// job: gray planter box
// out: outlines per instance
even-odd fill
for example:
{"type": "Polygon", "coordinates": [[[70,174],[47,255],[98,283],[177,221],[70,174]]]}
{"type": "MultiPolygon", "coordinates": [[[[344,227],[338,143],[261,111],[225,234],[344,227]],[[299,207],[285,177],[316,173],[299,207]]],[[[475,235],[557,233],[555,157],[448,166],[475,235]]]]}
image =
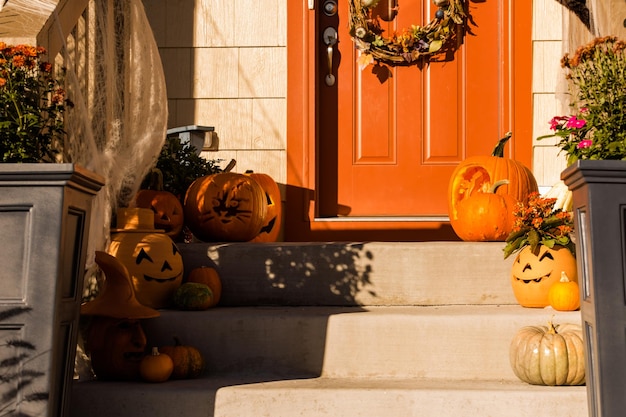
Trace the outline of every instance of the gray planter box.
{"type": "Polygon", "coordinates": [[[79,313],[82,291],[92,200],[104,183],[101,177],[72,164],[0,164],[0,314],[0,373],[5,379],[0,386],[0,408],[3,413],[24,416],[61,416],[67,414],[69,387],[73,374],[79,313]]]}
{"type": "Polygon", "coordinates": [[[581,310],[584,327],[588,401],[591,417],[624,415],[626,408],[626,396],[624,392],[626,385],[626,178],[626,161],[587,161],[580,161],[564,170],[561,177],[573,193],[573,205],[577,244],[577,260],[582,301],[581,310]]]}

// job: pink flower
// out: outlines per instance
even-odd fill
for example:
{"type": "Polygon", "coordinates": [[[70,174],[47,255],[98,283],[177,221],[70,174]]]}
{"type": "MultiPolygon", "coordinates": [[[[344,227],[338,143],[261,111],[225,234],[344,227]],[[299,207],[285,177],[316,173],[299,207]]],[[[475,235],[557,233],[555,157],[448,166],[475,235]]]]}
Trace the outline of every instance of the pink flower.
{"type": "Polygon", "coordinates": [[[578,129],[583,127],[586,125],[586,121],[583,119],[577,119],[574,115],[567,119],[566,128],[573,128],[578,129]]]}
{"type": "Polygon", "coordinates": [[[562,116],[554,116],[550,121],[550,129],[553,130],[558,130],[556,129],[560,127],[562,121],[567,119],[566,117],[562,116]]]}
{"type": "Polygon", "coordinates": [[[588,139],[586,139],[581,141],[577,144],[577,148],[579,149],[583,149],[591,147],[593,143],[592,140],[588,139]]]}

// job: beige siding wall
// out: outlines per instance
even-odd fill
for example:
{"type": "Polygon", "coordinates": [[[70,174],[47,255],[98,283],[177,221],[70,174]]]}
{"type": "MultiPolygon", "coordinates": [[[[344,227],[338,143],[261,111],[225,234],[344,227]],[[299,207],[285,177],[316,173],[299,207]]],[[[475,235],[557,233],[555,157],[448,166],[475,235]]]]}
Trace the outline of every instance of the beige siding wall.
{"type": "MultiPolygon", "coordinates": [[[[240,172],[249,169],[270,174],[279,182],[285,183],[286,175],[286,5],[288,0],[143,0],[161,52],[168,85],[169,105],[169,127],[198,124],[215,127],[219,140],[216,150],[205,152],[207,158],[237,159],[236,171],[240,172]]],[[[534,56],[533,91],[534,116],[533,121],[533,138],[549,133],[548,121],[561,110],[556,97],[560,68],[563,8],[554,0],[534,0],[533,45],[534,56]]],[[[554,145],[554,140],[533,141],[533,169],[540,185],[549,186],[558,181],[560,172],[565,166],[565,159],[554,145]]]]}
{"type": "Polygon", "coordinates": [[[537,141],[537,137],[551,133],[549,126],[549,120],[563,111],[563,107],[557,99],[557,93],[562,87],[560,60],[563,54],[562,41],[562,28],[563,14],[568,12],[558,3],[554,0],[533,0],[533,29],[532,33],[533,51],[533,81],[532,85],[533,103],[533,171],[540,186],[550,186],[559,180],[561,171],[566,167],[565,155],[559,155],[559,148],[555,147],[556,140],[551,138],[537,141]]]}
{"type": "Polygon", "coordinates": [[[242,172],[248,169],[269,174],[280,184],[286,181],[286,0],[144,0],[146,12],[153,28],[164,66],[169,98],[169,128],[194,125],[214,126],[218,139],[218,146],[203,154],[210,159],[224,159],[223,166],[232,158],[237,160],[236,172],[242,172]]]}

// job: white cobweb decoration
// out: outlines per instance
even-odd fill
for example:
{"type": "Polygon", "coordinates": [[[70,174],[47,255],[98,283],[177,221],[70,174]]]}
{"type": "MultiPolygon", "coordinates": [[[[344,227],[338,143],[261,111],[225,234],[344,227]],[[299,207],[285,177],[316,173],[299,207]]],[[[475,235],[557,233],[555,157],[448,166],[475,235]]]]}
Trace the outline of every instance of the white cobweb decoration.
{"type": "Polygon", "coordinates": [[[65,78],[69,96],[75,106],[66,113],[67,141],[65,148],[67,161],[79,164],[103,176],[106,185],[96,198],[91,223],[87,267],[94,269],[95,250],[105,250],[109,243],[110,221],[117,207],[129,206],[145,175],[155,163],[167,135],[167,98],[164,74],[157,46],[141,0],[110,1],[106,0],[91,0],[85,16],[84,35],[78,30],[68,37],[57,62],[66,68],[65,78]]]}

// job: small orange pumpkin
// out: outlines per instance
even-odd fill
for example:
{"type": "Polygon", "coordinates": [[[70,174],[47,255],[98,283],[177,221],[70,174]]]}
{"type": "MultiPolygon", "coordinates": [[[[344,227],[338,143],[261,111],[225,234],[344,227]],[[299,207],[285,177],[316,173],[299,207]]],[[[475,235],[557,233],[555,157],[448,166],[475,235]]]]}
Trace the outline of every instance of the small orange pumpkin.
{"type": "Polygon", "coordinates": [[[512,289],[519,304],[524,307],[535,307],[542,308],[549,305],[548,293],[553,284],[559,282],[563,270],[571,280],[577,282],[577,270],[576,259],[570,250],[564,246],[556,245],[552,248],[539,244],[537,253],[533,253],[531,246],[525,246],[518,254],[512,265],[511,274],[512,289]]]}
{"type": "Polygon", "coordinates": [[[136,207],[150,209],[154,212],[154,224],[155,228],[164,230],[167,235],[174,239],[180,235],[184,224],[184,216],[183,207],[179,199],[173,193],[163,190],[162,172],[156,168],[152,170],[151,176],[157,178],[151,181],[150,189],[143,189],[138,191],[135,197],[135,203],[136,207]]]}
{"type": "Polygon", "coordinates": [[[157,347],[153,347],[150,355],[146,355],[141,361],[139,367],[139,372],[142,379],[148,382],[166,382],[170,377],[174,368],[174,364],[172,360],[168,355],[160,353],[157,347]]]}
{"type": "Polygon", "coordinates": [[[548,298],[550,306],[559,311],[575,311],[579,309],[580,305],[580,299],[579,286],[577,282],[569,280],[566,272],[562,270],[560,281],[553,284],[549,289],[548,298]]]}
{"type": "Polygon", "coordinates": [[[186,193],[184,205],[184,213],[187,225],[194,235],[199,239],[205,241],[228,241],[243,242],[250,241],[258,235],[264,223],[266,217],[267,207],[265,192],[255,179],[247,175],[228,172],[223,172],[200,177],[191,184],[186,193]]]}
{"type": "Polygon", "coordinates": [[[178,338],[174,337],[174,345],[161,347],[160,352],[171,357],[174,365],[173,371],[171,375],[171,379],[185,379],[196,378],[200,376],[204,370],[205,364],[204,358],[198,349],[192,346],[182,345],[178,338]]]}
{"type": "Polygon", "coordinates": [[[260,184],[264,191],[267,202],[267,211],[263,225],[258,235],[251,241],[256,242],[277,242],[282,225],[282,204],[280,190],[277,184],[271,176],[262,173],[258,173],[248,170],[245,174],[252,177],[260,184]]]}
{"type": "Polygon", "coordinates": [[[492,156],[476,156],[468,158],[459,164],[453,172],[449,185],[449,218],[454,231],[461,239],[471,241],[484,241],[489,240],[504,241],[512,230],[514,222],[513,211],[516,205],[511,203],[525,201],[530,193],[538,190],[537,183],[531,171],[520,162],[503,157],[504,146],[512,135],[508,134],[496,144],[492,156]],[[481,193],[489,193],[497,183],[506,179],[506,184],[498,187],[494,192],[502,198],[480,196],[481,193]],[[474,213],[482,213],[477,217],[474,213]]]}
{"type": "Polygon", "coordinates": [[[214,267],[202,266],[191,270],[187,278],[186,282],[205,284],[210,288],[213,294],[212,301],[209,307],[212,307],[218,304],[220,300],[222,291],[222,283],[218,272],[214,267]]]}

